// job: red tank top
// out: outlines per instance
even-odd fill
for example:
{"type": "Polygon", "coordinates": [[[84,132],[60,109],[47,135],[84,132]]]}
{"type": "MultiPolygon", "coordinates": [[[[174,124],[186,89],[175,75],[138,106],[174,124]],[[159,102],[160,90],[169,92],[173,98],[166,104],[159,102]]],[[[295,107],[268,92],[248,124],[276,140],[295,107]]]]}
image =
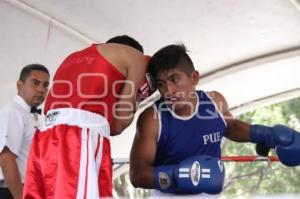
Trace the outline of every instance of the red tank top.
{"type": "Polygon", "coordinates": [[[54,77],[52,86],[46,99],[45,106],[45,114],[49,110],[59,108],[76,108],[85,110],[100,114],[107,118],[110,125],[112,124],[113,110],[113,104],[117,101],[117,96],[120,92],[120,89],[125,79],[126,79],[120,71],[116,68],[97,51],[96,44],[94,44],[89,47],[80,51],[71,54],[65,59],[58,69],[54,77]]]}

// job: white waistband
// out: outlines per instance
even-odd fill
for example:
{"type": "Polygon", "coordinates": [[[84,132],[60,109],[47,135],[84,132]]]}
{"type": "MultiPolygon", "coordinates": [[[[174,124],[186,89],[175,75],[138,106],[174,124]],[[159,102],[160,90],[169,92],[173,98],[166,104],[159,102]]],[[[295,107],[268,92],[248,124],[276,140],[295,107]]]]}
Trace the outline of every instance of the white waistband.
{"type": "Polygon", "coordinates": [[[98,114],[91,112],[79,109],[69,108],[58,108],[60,109],[55,109],[48,111],[45,120],[46,129],[41,130],[45,130],[59,124],[66,124],[76,126],[83,128],[87,128],[92,129],[99,131],[101,135],[105,137],[109,137],[110,133],[110,127],[108,122],[106,118],[98,114]]]}

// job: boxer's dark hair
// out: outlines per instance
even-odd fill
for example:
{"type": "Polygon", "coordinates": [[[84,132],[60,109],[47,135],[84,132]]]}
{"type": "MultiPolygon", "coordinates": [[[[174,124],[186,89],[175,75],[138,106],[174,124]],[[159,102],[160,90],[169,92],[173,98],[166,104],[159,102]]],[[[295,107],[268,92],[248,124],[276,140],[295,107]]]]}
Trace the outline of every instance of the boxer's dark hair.
{"type": "Polygon", "coordinates": [[[182,44],[171,44],[173,45],[169,45],[162,48],[153,55],[150,60],[148,64],[148,72],[155,78],[162,73],[169,71],[169,70],[177,68],[188,74],[192,73],[195,69],[193,63],[191,59],[187,53],[186,47],[182,44]]]}
{"type": "Polygon", "coordinates": [[[117,36],[110,39],[105,42],[108,43],[115,43],[127,45],[132,47],[138,50],[143,53],[144,52],[143,47],[140,43],[131,37],[127,35],[120,35],[122,36],[117,36]]]}

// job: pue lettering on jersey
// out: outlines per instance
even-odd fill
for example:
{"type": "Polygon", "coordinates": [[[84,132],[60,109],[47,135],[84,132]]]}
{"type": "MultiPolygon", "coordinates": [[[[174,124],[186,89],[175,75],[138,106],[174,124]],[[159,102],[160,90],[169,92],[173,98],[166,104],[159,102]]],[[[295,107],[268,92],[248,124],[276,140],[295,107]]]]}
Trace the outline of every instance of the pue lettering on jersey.
{"type": "Polygon", "coordinates": [[[203,134],[203,139],[204,145],[208,144],[209,143],[213,143],[220,142],[221,140],[221,136],[220,132],[215,132],[217,133],[212,133],[204,135],[203,134]]]}

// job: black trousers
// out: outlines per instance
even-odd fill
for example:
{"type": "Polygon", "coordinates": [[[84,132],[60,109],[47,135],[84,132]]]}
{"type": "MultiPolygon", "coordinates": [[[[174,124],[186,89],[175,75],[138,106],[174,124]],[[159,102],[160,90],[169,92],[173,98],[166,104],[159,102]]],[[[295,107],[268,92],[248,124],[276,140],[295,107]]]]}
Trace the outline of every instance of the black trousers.
{"type": "Polygon", "coordinates": [[[3,199],[13,199],[13,197],[10,192],[8,188],[0,188],[0,198],[3,199]]]}

